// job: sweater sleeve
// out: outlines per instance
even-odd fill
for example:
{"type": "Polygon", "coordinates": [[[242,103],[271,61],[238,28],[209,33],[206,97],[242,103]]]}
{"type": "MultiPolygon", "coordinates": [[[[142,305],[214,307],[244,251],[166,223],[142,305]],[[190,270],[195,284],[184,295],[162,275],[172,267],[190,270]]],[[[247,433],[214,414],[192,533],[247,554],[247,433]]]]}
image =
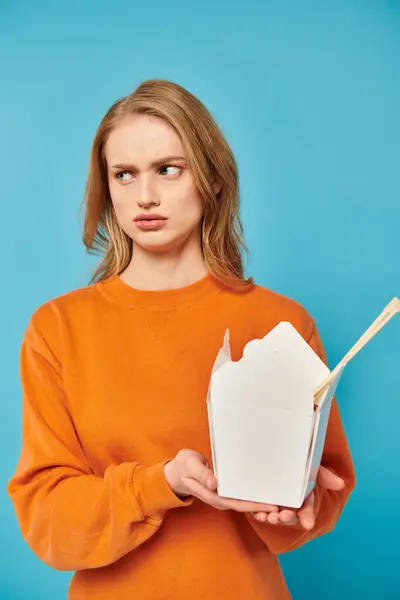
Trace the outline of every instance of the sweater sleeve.
{"type": "Polygon", "coordinates": [[[170,488],[164,476],[164,462],[150,466],[143,466],[134,462],[110,465],[101,477],[93,474],[79,440],[68,406],[68,401],[63,384],[61,365],[42,336],[36,336],[34,342],[25,335],[21,350],[20,370],[23,396],[22,427],[22,448],[16,471],[9,482],[8,491],[14,506],[21,531],[27,543],[39,558],[49,565],[60,570],[77,570],[100,567],[112,563],[150,538],[160,527],[167,509],[190,505],[193,499],[180,500],[170,488]]]}
{"type": "MultiPolygon", "coordinates": [[[[332,402],[325,443],[321,464],[342,478],[345,482],[345,487],[342,491],[325,490],[316,484],[314,507],[316,519],[314,529],[307,531],[299,523],[289,526],[282,524],[274,525],[257,521],[250,513],[246,515],[254,530],[274,554],[282,554],[298,548],[308,542],[333,530],[355,486],[355,471],[343,427],[336,398],[335,396],[332,402]]],[[[318,331],[314,324],[308,343],[327,365],[327,360],[318,331]]]]}

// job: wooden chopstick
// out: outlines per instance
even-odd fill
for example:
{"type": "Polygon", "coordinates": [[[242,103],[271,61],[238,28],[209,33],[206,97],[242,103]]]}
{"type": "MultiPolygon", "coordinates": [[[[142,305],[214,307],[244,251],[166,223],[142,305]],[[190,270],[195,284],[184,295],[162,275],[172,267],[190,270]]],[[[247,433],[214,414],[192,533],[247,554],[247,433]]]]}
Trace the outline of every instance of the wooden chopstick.
{"type": "Polygon", "coordinates": [[[378,333],[390,320],[395,314],[400,312],[400,298],[394,297],[375,320],[354,345],[328,376],[316,389],[314,395],[314,402],[315,406],[318,406],[324,393],[342,368],[378,333]]]}

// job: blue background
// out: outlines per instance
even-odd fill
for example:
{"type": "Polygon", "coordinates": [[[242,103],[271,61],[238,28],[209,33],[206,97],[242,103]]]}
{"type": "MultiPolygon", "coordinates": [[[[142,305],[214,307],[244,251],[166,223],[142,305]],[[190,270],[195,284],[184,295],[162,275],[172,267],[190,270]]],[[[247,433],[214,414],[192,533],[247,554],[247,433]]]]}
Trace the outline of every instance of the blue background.
{"type": "MultiPolygon", "coordinates": [[[[81,241],[79,206],[82,199],[90,145],[100,119],[114,100],[130,92],[145,78],[168,78],[188,88],[208,106],[225,133],[239,162],[246,238],[252,254],[248,269],[258,282],[298,299],[315,318],[333,367],[394,295],[400,295],[400,2],[383,0],[244,2],[160,3],[93,1],[37,2],[3,0],[0,5],[0,144],[2,241],[1,330],[2,429],[0,438],[1,524],[0,598],[18,600],[65,599],[70,574],[54,572],[37,559],[22,540],[6,490],[20,447],[20,391],[18,367],[20,341],[29,317],[39,303],[86,283],[94,260],[86,256],[81,241]]],[[[400,317],[394,319],[349,366],[339,388],[338,398],[357,470],[358,486],[334,532],[281,559],[294,600],[400,599],[397,562],[400,530],[399,403],[400,317]]]]}

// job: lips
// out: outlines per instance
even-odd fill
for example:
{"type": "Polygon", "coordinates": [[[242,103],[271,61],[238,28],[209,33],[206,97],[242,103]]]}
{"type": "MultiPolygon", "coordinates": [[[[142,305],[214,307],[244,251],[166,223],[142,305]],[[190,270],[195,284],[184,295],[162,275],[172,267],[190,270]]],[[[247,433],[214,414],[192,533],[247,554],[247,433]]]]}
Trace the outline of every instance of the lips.
{"type": "Polygon", "coordinates": [[[145,214],[143,215],[139,215],[135,217],[134,222],[137,227],[142,230],[152,231],[157,230],[161,228],[166,224],[167,218],[160,215],[154,214],[145,214]]]}
{"type": "Polygon", "coordinates": [[[134,222],[143,221],[150,220],[148,221],[155,220],[166,220],[166,217],[161,216],[163,215],[155,214],[142,214],[135,217],[134,222]]]}

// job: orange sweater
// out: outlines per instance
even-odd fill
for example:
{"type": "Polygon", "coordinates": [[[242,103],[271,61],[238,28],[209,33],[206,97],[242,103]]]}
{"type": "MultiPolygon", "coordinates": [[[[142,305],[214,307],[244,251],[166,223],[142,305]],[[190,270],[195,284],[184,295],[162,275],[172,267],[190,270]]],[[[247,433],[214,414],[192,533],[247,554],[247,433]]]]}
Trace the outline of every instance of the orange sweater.
{"type": "Polygon", "coordinates": [[[21,376],[23,391],[23,447],[17,469],[8,486],[25,541],[42,560],[56,569],[75,571],[68,598],[75,600],[162,600],[212,600],[282,600],[290,598],[277,557],[333,529],[354,485],[354,471],[335,399],[332,409],[323,462],[346,480],[346,489],[342,493],[316,489],[316,527],[309,533],[300,527],[259,523],[250,515],[215,509],[195,499],[180,500],[167,485],[162,466],[182,448],[191,448],[204,454],[211,464],[206,398],[211,369],[226,328],[230,328],[233,360],[240,359],[245,344],[252,338],[262,337],[281,320],[290,320],[318,354],[325,359],[318,333],[310,316],[298,303],[254,284],[243,291],[229,290],[209,275],[190,286],[168,291],[142,291],[131,288],[118,277],[65,294],[42,305],[33,315],[26,330],[21,353],[21,376]]]}

